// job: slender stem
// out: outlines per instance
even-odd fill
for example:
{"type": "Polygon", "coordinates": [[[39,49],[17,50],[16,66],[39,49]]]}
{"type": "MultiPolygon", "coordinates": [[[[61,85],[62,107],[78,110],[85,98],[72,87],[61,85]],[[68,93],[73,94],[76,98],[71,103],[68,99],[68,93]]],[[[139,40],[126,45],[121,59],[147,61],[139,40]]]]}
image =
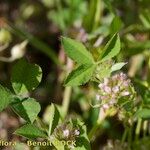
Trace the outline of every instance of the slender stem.
{"type": "Polygon", "coordinates": [[[68,111],[70,100],[72,88],[70,87],[65,87],[64,94],[62,108],[63,106],[64,117],[65,117],[68,111]]]}
{"type": "Polygon", "coordinates": [[[128,129],[127,127],[126,127],[122,137],[121,143],[123,144],[125,141],[127,137],[128,129]]]}
{"type": "Polygon", "coordinates": [[[148,123],[147,119],[145,122],[144,120],[143,127],[143,136],[145,137],[147,133],[148,123]]]}
{"type": "Polygon", "coordinates": [[[96,132],[100,126],[100,122],[98,123],[97,121],[96,123],[91,130],[88,135],[88,137],[90,140],[94,137],[93,136],[96,132]]]}
{"type": "Polygon", "coordinates": [[[132,136],[133,128],[133,124],[128,130],[128,145],[131,146],[132,142],[132,136]]]}
{"type": "Polygon", "coordinates": [[[135,133],[136,135],[135,139],[137,140],[139,138],[140,132],[142,121],[142,119],[138,119],[138,121],[135,133]]]}

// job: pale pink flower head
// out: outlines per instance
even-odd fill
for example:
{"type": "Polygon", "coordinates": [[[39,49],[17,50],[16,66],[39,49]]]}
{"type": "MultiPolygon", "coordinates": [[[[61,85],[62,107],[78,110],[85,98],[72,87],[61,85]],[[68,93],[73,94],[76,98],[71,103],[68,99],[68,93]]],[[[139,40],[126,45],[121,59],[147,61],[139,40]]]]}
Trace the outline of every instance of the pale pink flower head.
{"type": "Polygon", "coordinates": [[[100,102],[105,109],[115,105],[117,105],[119,99],[124,97],[125,98],[131,98],[129,97],[133,95],[131,88],[132,87],[131,82],[128,78],[127,75],[121,72],[121,73],[116,74],[111,77],[107,78],[104,78],[103,82],[102,82],[98,85],[99,89],[99,93],[96,95],[96,99],[100,99],[101,100],[100,102]]]}

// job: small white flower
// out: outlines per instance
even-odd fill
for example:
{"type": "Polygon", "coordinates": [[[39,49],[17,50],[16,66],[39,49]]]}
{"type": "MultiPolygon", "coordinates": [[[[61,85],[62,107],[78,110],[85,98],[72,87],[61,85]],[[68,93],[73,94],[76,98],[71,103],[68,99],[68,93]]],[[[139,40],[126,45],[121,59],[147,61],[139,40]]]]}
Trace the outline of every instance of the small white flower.
{"type": "Polygon", "coordinates": [[[100,95],[97,94],[96,96],[96,100],[99,101],[100,99],[100,95]]]}
{"type": "Polygon", "coordinates": [[[103,100],[107,100],[109,97],[106,95],[102,96],[100,96],[100,99],[103,100]]]}
{"type": "Polygon", "coordinates": [[[122,96],[127,96],[131,94],[127,91],[121,93],[122,96]]]}
{"type": "Polygon", "coordinates": [[[111,99],[113,100],[109,100],[111,101],[108,103],[112,105],[116,103],[115,99],[111,99]]]}
{"type": "Polygon", "coordinates": [[[112,88],[112,90],[115,94],[116,93],[119,91],[119,87],[117,86],[116,86],[112,88]]]}
{"type": "Polygon", "coordinates": [[[107,86],[104,86],[104,89],[103,89],[105,92],[109,94],[110,92],[111,94],[111,88],[107,86]]]}
{"type": "Polygon", "coordinates": [[[78,136],[80,135],[80,131],[79,130],[75,130],[75,135],[78,136]]]}
{"type": "Polygon", "coordinates": [[[123,82],[123,86],[128,87],[131,81],[128,79],[128,80],[123,82]]]}
{"type": "Polygon", "coordinates": [[[63,132],[64,137],[68,137],[69,135],[69,130],[67,129],[66,128],[63,132]]]}
{"type": "Polygon", "coordinates": [[[109,107],[109,105],[107,104],[105,104],[102,106],[104,109],[108,109],[109,107]]]}
{"type": "Polygon", "coordinates": [[[119,76],[120,78],[120,80],[125,80],[127,78],[126,74],[125,74],[121,72],[119,76]]]}
{"type": "Polygon", "coordinates": [[[97,86],[100,88],[104,87],[103,86],[103,84],[101,83],[97,86]]]}

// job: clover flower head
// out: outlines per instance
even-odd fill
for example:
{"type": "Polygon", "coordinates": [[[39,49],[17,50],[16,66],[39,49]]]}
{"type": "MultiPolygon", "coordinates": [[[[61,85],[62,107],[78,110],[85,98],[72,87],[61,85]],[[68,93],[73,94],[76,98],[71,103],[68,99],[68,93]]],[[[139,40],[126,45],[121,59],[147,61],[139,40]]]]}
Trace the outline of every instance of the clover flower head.
{"type": "Polygon", "coordinates": [[[116,74],[111,77],[107,78],[105,78],[104,77],[103,82],[102,82],[98,85],[99,91],[96,95],[96,100],[97,100],[101,103],[103,108],[106,109],[107,109],[112,106],[117,105],[118,100],[121,98],[126,98],[131,96],[132,98],[133,92],[132,94],[131,87],[132,85],[130,79],[127,78],[127,75],[121,72],[121,73],[116,74]]]}
{"type": "Polygon", "coordinates": [[[70,122],[65,122],[61,124],[56,127],[53,134],[57,139],[62,140],[69,141],[67,140],[72,140],[72,141],[76,139],[80,134],[80,130],[77,128],[73,126],[72,125],[70,122]]]}

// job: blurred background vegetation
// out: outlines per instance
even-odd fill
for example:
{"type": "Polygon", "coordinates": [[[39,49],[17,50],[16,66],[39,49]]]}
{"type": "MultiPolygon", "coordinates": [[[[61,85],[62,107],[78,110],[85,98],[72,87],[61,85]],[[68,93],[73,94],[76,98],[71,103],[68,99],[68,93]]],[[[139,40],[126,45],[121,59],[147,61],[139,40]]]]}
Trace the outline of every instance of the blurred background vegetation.
{"type": "MultiPolygon", "coordinates": [[[[28,40],[28,44],[24,56],[29,62],[39,64],[43,71],[43,75],[42,82],[38,88],[33,92],[29,94],[41,103],[42,109],[40,116],[41,118],[46,119],[48,108],[51,102],[61,105],[62,101],[65,97],[65,89],[63,86],[63,82],[69,70],[72,70],[73,62],[66,57],[60,43],[60,36],[66,36],[78,40],[84,43],[95,57],[96,58],[108,40],[114,33],[119,32],[120,34],[122,45],[121,53],[114,60],[128,62],[124,70],[133,80],[137,91],[139,91],[142,97],[146,93],[150,93],[148,89],[150,82],[150,9],[149,0],[85,0],[12,0],[1,0],[0,3],[0,70],[0,83],[12,89],[10,82],[11,68],[17,60],[9,61],[9,59],[12,55],[11,50],[17,44],[25,40],[28,40]]],[[[82,87],[75,87],[71,90],[70,97],[71,101],[69,111],[72,115],[77,114],[85,121],[88,128],[90,128],[96,121],[98,113],[98,109],[90,109],[89,100],[94,98],[95,89],[90,85],[86,85],[82,87]]],[[[103,145],[105,145],[108,139],[119,139],[122,134],[123,125],[115,118],[106,120],[100,133],[98,138],[92,143],[93,149],[97,149],[103,145]]],[[[0,114],[0,138],[8,140],[25,140],[13,135],[12,133],[23,121],[14,114],[8,109],[1,113],[0,114]]]]}

